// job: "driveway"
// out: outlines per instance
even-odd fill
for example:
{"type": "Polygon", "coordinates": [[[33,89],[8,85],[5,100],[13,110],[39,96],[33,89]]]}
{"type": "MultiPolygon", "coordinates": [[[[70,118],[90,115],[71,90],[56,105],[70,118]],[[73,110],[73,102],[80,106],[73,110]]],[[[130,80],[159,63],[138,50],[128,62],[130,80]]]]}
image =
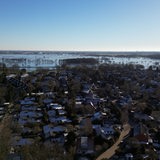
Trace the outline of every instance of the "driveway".
{"type": "Polygon", "coordinates": [[[96,160],[102,160],[103,158],[107,158],[108,159],[112,157],[115,153],[115,152],[118,148],[120,146],[118,146],[120,143],[129,132],[130,130],[130,125],[129,124],[125,124],[124,126],[123,124],[123,129],[119,137],[119,138],[114,145],[113,145],[98,157],[96,160]]]}

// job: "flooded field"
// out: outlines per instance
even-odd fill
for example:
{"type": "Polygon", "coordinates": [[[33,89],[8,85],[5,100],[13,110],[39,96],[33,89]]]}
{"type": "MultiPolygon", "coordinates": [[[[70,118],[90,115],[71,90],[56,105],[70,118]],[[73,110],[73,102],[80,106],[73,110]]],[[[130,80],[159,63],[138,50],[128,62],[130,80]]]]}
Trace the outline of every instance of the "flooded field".
{"type": "Polygon", "coordinates": [[[18,66],[21,68],[25,68],[29,70],[33,70],[40,67],[43,68],[53,68],[59,65],[61,65],[61,60],[65,59],[84,58],[94,58],[98,60],[100,64],[106,63],[109,64],[138,64],[143,65],[146,69],[150,66],[154,66],[159,67],[160,61],[160,59],[151,57],[145,54],[139,55],[141,54],[135,56],[134,52],[131,54],[130,52],[126,54],[126,53],[122,55],[120,53],[117,57],[117,54],[113,53],[109,53],[107,52],[102,54],[97,52],[98,53],[92,52],[43,52],[16,52],[16,53],[11,51],[6,53],[1,51],[0,56],[0,63],[4,63],[7,67],[18,66]]]}

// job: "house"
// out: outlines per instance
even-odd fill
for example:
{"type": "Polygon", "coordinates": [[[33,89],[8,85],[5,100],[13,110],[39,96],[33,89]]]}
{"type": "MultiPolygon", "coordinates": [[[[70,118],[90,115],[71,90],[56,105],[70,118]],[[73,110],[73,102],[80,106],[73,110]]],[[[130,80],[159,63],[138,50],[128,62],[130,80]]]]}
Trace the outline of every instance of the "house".
{"type": "Polygon", "coordinates": [[[61,111],[59,108],[58,113],[58,115],[61,116],[66,114],[66,111],[65,111],[61,109],[61,111]]]}
{"type": "Polygon", "coordinates": [[[14,146],[19,146],[30,145],[34,143],[34,139],[30,138],[23,138],[20,136],[16,136],[15,138],[14,136],[13,143],[14,146]]]}
{"type": "Polygon", "coordinates": [[[150,137],[148,133],[148,128],[144,125],[141,123],[138,124],[133,126],[135,127],[132,129],[132,133],[133,137],[137,139],[137,142],[134,143],[142,144],[146,144],[153,143],[153,141],[150,137]]]}
{"type": "Polygon", "coordinates": [[[102,112],[97,112],[93,114],[92,119],[93,120],[100,120],[107,115],[106,113],[102,112]]]}
{"type": "Polygon", "coordinates": [[[75,108],[77,109],[83,107],[83,105],[81,101],[76,101],[75,104],[75,108]]]}
{"type": "Polygon", "coordinates": [[[94,131],[95,131],[96,135],[100,135],[101,133],[101,125],[94,125],[92,126],[94,131]]]}
{"type": "Polygon", "coordinates": [[[55,117],[56,115],[56,111],[54,110],[49,110],[47,113],[49,117],[55,117]]]}
{"type": "Polygon", "coordinates": [[[21,80],[24,80],[30,76],[28,75],[30,74],[26,73],[22,75],[21,76],[21,80]]]}
{"type": "Polygon", "coordinates": [[[67,128],[63,126],[58,125],[60,126],[54,126],[51,124],[50,124],[48,125],[43,126],[43,131],[45,138],[48,138],[53,136],[58,133],[58,134],[63,133],[65,133],[67,130],[67,128]]]}
{"type": "Polygon", "coordinates": [[[148,132],[148,128],[144,125],[141,123],[134,125],[132,129],[132,135],[135,136],[143,134],[147,134],[148,132]]]}
{"type": "Polygon", "coordinates": [[[101,101],[99,97],[92,96],[90,97],[86,96],[84,102],[86,104],[93,104],[91,105],[95,106],[99,105],[101,101]]]}
{"type": "Polygon", "coordinates": [[[102,127],[101,127],[100,131],[101,129],[101,135],[103,138],[107,138],[109,136],[114,134],[115,132],[115,131],[112,125],[111,126],[107,125],[106,125],[102,127]]]}
{"type": "Polygon", "coordinates": [[[79,137],[77,141],[77,154],[80,155],[93,155],[94,153],[94,143],[92,138],[86,137],[79,137]]]}
{"type": "Polygon", "coordinates": [[[87,94],[89,94],[91,91],[91,86],[93,85],[86,83],[88,82],[84,82],[82,85],[82,89],[83,87],[82,92],[82,93],[87,94]]]}
{"type": "Polygon", "coordinates": [[[37,119],[33,118],[29,117],[31,118],[24,117],[20,117],[18,121],[18,122],[20,125],[24,125],[29,123],[33,123],[31,124],[36,123],[41,123],[41,119],[37,119]]]}
{"type": "Polygon", "coordinates": [[[32,96],[39,96],[44,95],[44,92],[36,92],[38,93],[30,92],[32,93],[27,93],[27,96],[31,95],[32,96]]]}
{"type": "Polygon", "coordinates": [[[35,101],[37,99],[34,97],[25,97],[24,100],[27,101],[35,101]]]}
{"type": "Polygon", "coordinates": [[[45,96],[49,98],[54,98],[55,97],[55,93],[53,92],[47,92],[46,91],[45,96]]]}
{"type": "Polygon", "coordinates": [[[34,105],[36,103],[34,101],[28,100],[20,100],[20,104],[23,105],[34,105]]]}
{"type": "Polygon", "coordinates": [[[35,139],[27,138],[23,138],[19,140],[16,145],[20,146],[29,145],[33,144],[34,140],[35,139]]]}
{"type": "Polygon", "coordinates": [[[70,123],[73,122],[64,116],[61,116],[59,117],[49,117],[49,120],[51,123],[60,124],[70,123]]]}
{"type": "Polygon", "coordinates": [[[21,110],[24,111],[36,111],[37,110],[37,106],[25,105],[23,106],[21,106],[21,110]]]}
{"type": "Polygon", "coordinates": [[[53,102],[53,99],[49,98],[45,98],[43,101],[43,103],[47,105],[53,102]]]}
{"type": "Polygon", "coordinates": [[[12,79],[10,78],[15,78],[16,76],[16,74],[11,74],[6,76],[7,80],[12,79]]]}
{"type": "Polygon", "coordinates": [[[143,120],[148,121],[154,120],[154,118],[153,117],[146,114],[141,113],[137,112],[134,113],[134,118],[141,121],[143,120]]]}
{"type": "Polygon", "coordinates": [[[50,103],[47,105],[48,109],[59,110],[61,110],[65,108],[60,105],[61,104],[54,103],[50,103]]]}
{"type": "Polygon", "coordinates": [[[149,143],[153,143],[153,140],[146,134],[141,134],[134,137],[138,140],[138,144],[147,144],[148,146],[149,143]]]}
{"type": "Polygon", "coordinates": [[[132,103],[132,98],[129,94],[128,96],[120,96],[120,98],[118,102],[120,106],[125,106],[132,103]]]}
{"type": "Polygon", "coordinates": [[[21,111],[19,115],[21,119],[22,118],[26,117],[29,118],[40,118],[44,115],[42,113],[31,111],[21,111]]]}

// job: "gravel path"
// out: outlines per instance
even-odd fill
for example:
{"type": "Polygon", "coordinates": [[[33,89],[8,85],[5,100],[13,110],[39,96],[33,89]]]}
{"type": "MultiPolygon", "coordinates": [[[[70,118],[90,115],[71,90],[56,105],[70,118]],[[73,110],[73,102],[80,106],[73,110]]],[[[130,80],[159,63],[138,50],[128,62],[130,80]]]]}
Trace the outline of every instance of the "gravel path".
{"type": "Polygon", "coordinates": [[[126,125],[123,125],[123,129],[124,128],[121,133],[119,138],[114,145],[113,145],[98,157],[96,160],[102,160],[103,158],[107,158],[108,159],[112,157],[115,153],[116,149],[118,149],[118,146],[120,143],[129,132],[130,130],[130,126],[128,124],[124,124],[126,125]]]}

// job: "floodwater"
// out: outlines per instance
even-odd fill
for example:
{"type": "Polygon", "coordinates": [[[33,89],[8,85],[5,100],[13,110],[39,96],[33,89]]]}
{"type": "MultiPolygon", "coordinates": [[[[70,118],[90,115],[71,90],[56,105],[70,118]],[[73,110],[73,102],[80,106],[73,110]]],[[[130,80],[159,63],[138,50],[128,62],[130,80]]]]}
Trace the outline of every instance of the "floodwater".
{"type": "Polygon", "coordinates": [[[105,63],[110,64],[138,64],[142,65],[146,68],[153,65],[159,67],[160,61],[159,59],[151,59],[147,57],[127,57],[129,56],[123,57],[110,56],[106,55],[90,54],[77,53],[79,54],[73,53],[69,53],[71,52],[66,53],[56,52],[51,53],[43,52],[33,53],[35,52],[23,53],[17,53],[15,54],[11,52],[10,52],[6,54],[0,54],[0,63],[4,63],[7,67],[18,66],[21,68],[25,68],[29,70],[33,70],[40,67],[41,68],[53,68],[61,64],[61,60],[65,59],[82,58],[94,58],[98,59],[99,63],[101,64],[105,63]]]}

